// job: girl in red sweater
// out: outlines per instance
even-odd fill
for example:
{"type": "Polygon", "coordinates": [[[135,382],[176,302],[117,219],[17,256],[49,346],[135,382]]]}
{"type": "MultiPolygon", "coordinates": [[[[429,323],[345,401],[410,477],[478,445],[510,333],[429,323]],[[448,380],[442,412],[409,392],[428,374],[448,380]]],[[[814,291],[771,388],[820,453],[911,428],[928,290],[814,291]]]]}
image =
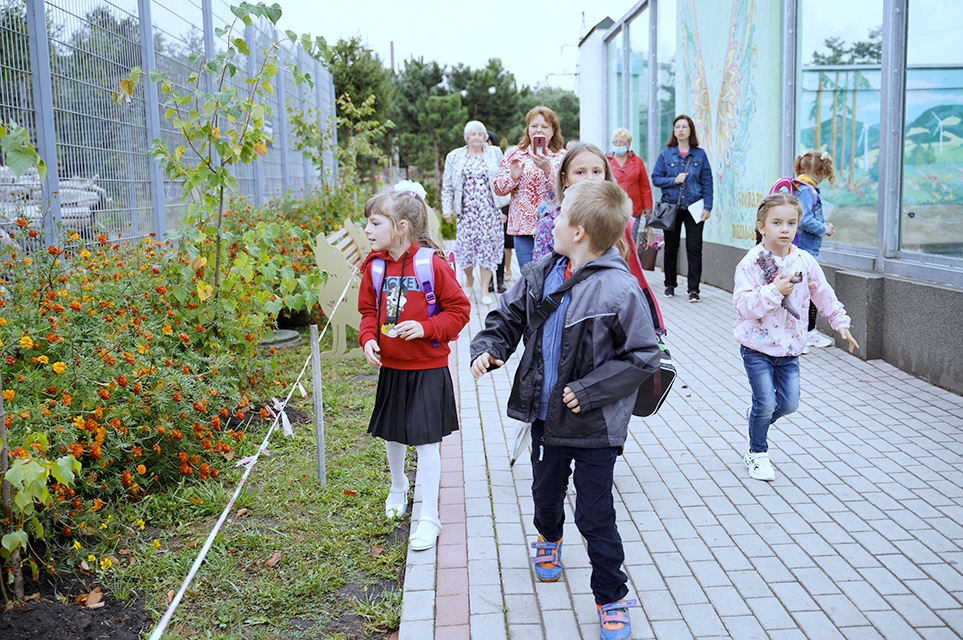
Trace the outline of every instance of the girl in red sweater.
{"type": "Polygon", "coordinates": [[[358,339],[369,364],[380,370],[375,405],[368,432],[385,440],[392,484],[384,507],[388,517],[401,517],[407,510],[409,483],[403,469],[407,445],[415,446],[418,462],[416,481],[422,500],[420,519],[410,538],[411,549],[422,550],[434,547],[442,527],[437,514],[440,477],[440,441],[459,426],[451,376],[448,367],[449,343],[467,325],[471,306],[453,271],[429,235],[424,188],[419,184],[406,181],[371,198],[365,205],[366,233],[373,249],[363,264],[358,306],[362,317],[358,339]],[[416,269],[415,260],[421,247],[431,247],[430,279],[420,282],[428,268],[416,269]],[[435,314],[429,315],[429,302],[434,300],[435,314]]]}

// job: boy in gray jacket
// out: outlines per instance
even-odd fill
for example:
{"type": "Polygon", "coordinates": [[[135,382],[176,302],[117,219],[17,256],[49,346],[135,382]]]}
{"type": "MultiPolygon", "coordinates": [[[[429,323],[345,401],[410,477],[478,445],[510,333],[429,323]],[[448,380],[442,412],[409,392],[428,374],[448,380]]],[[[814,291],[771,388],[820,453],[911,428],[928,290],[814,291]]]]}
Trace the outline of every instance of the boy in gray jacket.
{"type": "Polygon", "coordinates": [[[500,298],[498,307],[487,315],[485,328],[471,342],[472,373],[476,378],[506,362],[523,337],[526,345],[514,381],[507,409],[509,417],[532,423],[534,525],[539,533],[533,562],[538,579],[545,582],[557,581],[563,568],[560,562],[566,492],[573,461],[576,496],[575,523],[586,541],[592,568],[591,584],[600,618],[601,640],[623,640],[632,637],[627,608],[637,603],[625,600],[627,577],[621,569],[624,556],[612,494],[614,464],[624,445],[638,387],[659,367],[660,353],[649,311],[637,282],[613,246],[621,237],[632,211],[631,199],[615,184],[608,182],[582,182],[567,189],[553,232],[555,253],[524,266],[521,281],[500,298]],[[564,291],[570,276],[575,284],[564,291]],[[550,298],[562,286],[564,294],[550,298]]]}

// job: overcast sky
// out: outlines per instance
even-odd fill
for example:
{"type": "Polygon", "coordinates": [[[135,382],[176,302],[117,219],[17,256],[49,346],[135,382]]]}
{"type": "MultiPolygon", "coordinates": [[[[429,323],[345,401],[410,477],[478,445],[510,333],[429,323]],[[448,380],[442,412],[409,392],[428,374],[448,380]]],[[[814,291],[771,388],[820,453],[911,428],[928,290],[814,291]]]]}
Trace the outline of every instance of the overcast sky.
{"type": "Polygon", "coordinates": [[[412,56],[449,65],[463,63],[473,68],[483,67],[489,58],[500,58],[505,68],[514,74],[520,86],[547,84],[574,90],[574,75],[577,68],[577,48],[584,10],[586,27],[590,29],[607,16],[616,21],[635,4],[630,0],[555,0],[549,4],[502,0],[472,3],[449,0],[360,0],[336,2],[319,2],[315,0],[277,0],[284,12],[278,27],[324,36],[330,45],[339,39],[357,35],[388,65],[390,61],[390,44],[393,40],[396,66],[412,56]]]}

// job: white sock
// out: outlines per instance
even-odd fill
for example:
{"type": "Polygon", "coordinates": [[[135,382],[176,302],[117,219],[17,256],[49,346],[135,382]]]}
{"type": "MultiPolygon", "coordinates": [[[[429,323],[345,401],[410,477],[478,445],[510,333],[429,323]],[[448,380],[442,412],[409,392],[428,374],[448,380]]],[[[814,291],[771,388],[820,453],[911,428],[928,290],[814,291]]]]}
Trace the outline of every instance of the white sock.
{"type": "Polygon", "coordinates": [[[391,487],[389,497],[389,501],[394,504],[405,502],[408,486],[407,479],[404,472],[406,452],[407,448],[405,444],[389,441],[385,441],[387,455],[391,477],[391,487]]]}
{"type": "Polygon", "coordinates": [[[440,442],[416,446],[417,460],[416,484],[419,489],[421,498],[421,505],[420,518],[438,521],[438,505],[441,467],[440,458],[440,442]]]}

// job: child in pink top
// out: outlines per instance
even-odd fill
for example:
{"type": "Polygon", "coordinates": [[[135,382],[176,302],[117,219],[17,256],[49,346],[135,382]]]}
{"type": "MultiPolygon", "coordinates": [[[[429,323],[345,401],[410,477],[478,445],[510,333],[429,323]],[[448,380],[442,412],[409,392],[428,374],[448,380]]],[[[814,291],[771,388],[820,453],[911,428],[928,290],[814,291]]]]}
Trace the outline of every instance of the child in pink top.
{"type": "Polygon", "coordinates": [[[810,300],[848,344],[850,353],[859,346],[849,331],[851,322],[815,259],[808,253],[792,244],[802,212],[799,202],[794,196],[780,192],[766,197],[758,208],[756,225],[758,242],[738,264],[735,272],[733,297],[737,318],[733,325],[734,337],[742,345],[740,349],[752,391],[752,403],[747,416],[749,423],[749,450],[744,459],[752,478],[769,481],[775,480],[768,453],[767,430],[776,420],[795,411],[799,400],[799,356],[807,340],[808,308],[810,300]]]}

